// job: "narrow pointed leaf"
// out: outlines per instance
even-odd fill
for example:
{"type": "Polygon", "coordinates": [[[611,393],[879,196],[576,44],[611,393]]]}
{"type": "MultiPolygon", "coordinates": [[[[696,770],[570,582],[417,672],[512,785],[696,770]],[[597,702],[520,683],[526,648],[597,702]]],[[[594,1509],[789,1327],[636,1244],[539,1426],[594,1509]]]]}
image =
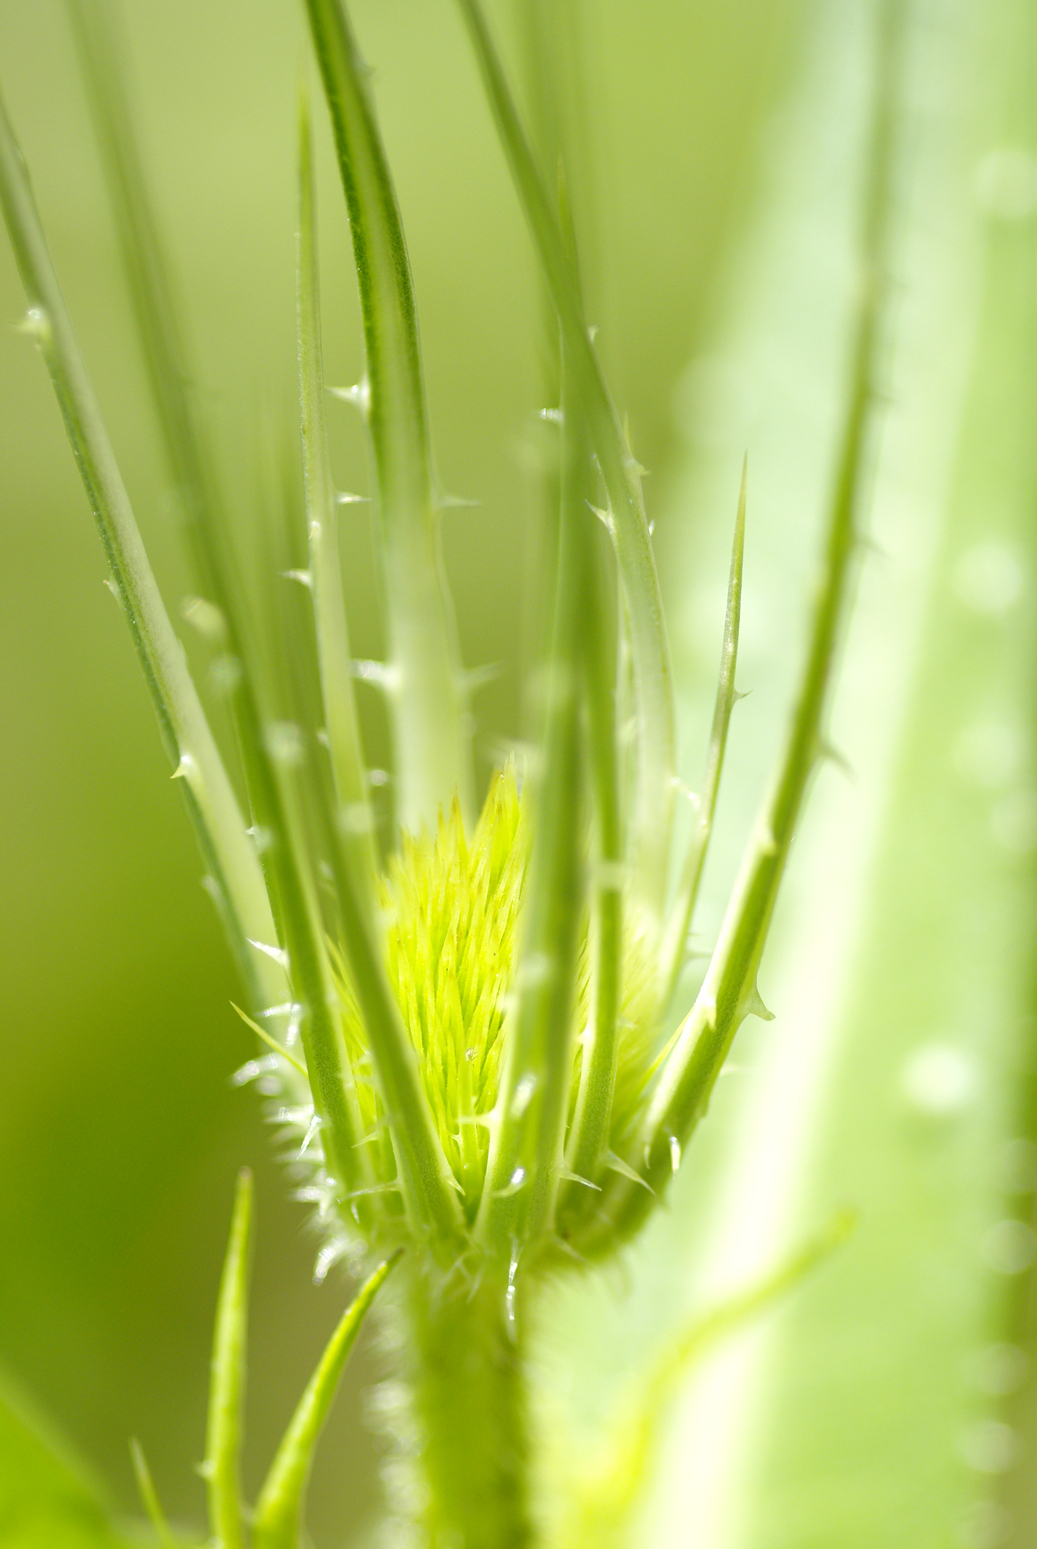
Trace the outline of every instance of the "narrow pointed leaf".
{"type": "Polygon", "coordinates": [[[366,72],[339,0],[307,0],[307,10],[330,113],[349,216],[361,301],[367,370],[365,413],[369,427],[377,486],[381,558],[392,662],[399,682],[390,702],[395,748],[397,820],[408,831],[434,830],[440,808],[447,809],[456,791],[469,820],[473,814],[470,732],[456,632],[442,568],[430,461],[427,416],[412,280],[398,205],[364,79],[366,72]]]}
{"type": "Polygon", "coordinates": [[[238,1476],[246,1365],[247,1304],[252,1207],[252,1178],[246,1169],[238,1177],[232,1223],[220,1287],[213,1345],[204,1473],[207,1485],[210,1526],[215,1544],[221,1549],[244,1549],[243,1519],[238,1476]]]}
{"type": "Polygon", "coordinates": [[[581,871],[582,762],[579,691],[582,665],[581,638],[589,581],[591,518],[584,501],[584,462],[590,458],[577,413],[572,413],[563,436],[560,542],[552,647],[546,686],[545,735],[534,810],[535,822],[525,914],[523,947],[516,975],[517,1002],[497,1104],[498,1123],[492,1139],[477,1233],[494,1253],[513,1255],[545,1229],[553,1214],[560,1172],[573,1056],[573,998],[583,886],[581,871]]]}
{"type": "Polygon", "coordinates": [[[257,963],[246,939],[271,939],[273,925],[256,856],[177,639],[160,596],[60,290],[37,213],[23,159],[4,110],[0,104],[0,199],[29,305],[29,321],[51,377],[73,452],[95,517],[112,576],[112,588],[125,613],[159,723],[163,744],[181,782],[199,842],[217,891],[241,968],[258,1005],[277,1003],[284,998],[284,979],[274,966],[257,963]]]}
{"type": "Polygon", "coordinates": [[[376,1295],[399,1257],[399,1252],[371,1274],[338,1325],[302,1397],[279,1448],[257,1502],[253,1523],[253,1549],[298,1549],[304,1493],[316,1445],[348,1357],[357,1338],[366,1315],[376,1295]]]}
{"type": "Polygon", "coordinates": [[[377,871],[373,821],[358,722],[337,533],[337,499],[332,482],[325,424],[316,218],[311,129],[304,99],[300,105],[299,144],[299,225],[297,271],[297,303],[301,424],[312,588],[325,725],[343,846],[347,849],[367,911],[372,907],[377,871]]]}
{"type": "Polygon", "coordinates": [[[671,667],[658,579],[641,489],[641,469],[631,453],[603,377],[583,314],[578,283],[565,238],[522,128],[478,0],[458,0],[475,50],[491,107],[558,318],[568,355],[574,394],[585,417],[610,505],[610,521],[627,610],[637,698],[638,750],[637,844],[635,886],[649,929],[660,931],[668,880],[675,788],[675,727],[671,667]]]}
{"type": "Polygon", "coordinates": [[[162,1549],[173,1549],[174,1540],[157,1494],[151,1472],[141,1445],[137,1439],[133,1438],[130,1443],[131,1458],[142,1504],[155,1531],[162,1549]]]}
{"type": "Polygon", "coordinates": [[[105,1492],[79,1458],[6,1373],[0,1371],[0,1540],[7,1549],[91,1549],[132,1549],[137,1540],[115,1530],[105,1492]]]}
{"type": "MultiPolygon", "coordinates": [[[[891,189],[893,121],[900,43],[897,21],[888,15],[883,21],[880,57],[876,72],[871,140],[867,155],[862,240],[863,276],[853,335],[848,403],[836,464],[821,578],[809,637],[807,655],[784,751],[758,819],[701,989],[665,1063],[628,1159],[654,1190],[661,1191],[679,1165],[682,1150],[706,1108],[738,1027],[750,1012],[761,1013],[755,980],[808,782],[823,755],[822,727],[850,588],[851,561],[858,545],[870,480],[869,456],[876,406],[875,390],[887,291],[884,268],[891,189]]],[[[648,1214],[648,1194],[629,1180],[617,1176],[601,1211],[625,1237],[648,1214]]]]}
{"type": "Polygon", "coordinates": [[[659,1002],[664,1010],[672,998],[683,965],[687,940],[710,841],[723,766],[730,720],[736,699],[735,678],[737,659],[743,568],[747,467],[743,467],[729,576],[721,662],[705,771],[701,791],[695,798],[694,824],[677,897],[672,904],[663,945],[659,1002]]]}
{"type": "MultiPolygon", "coordinates": [[[[608,1145],[619,1050],[619,1014],[623,952],[623,835],[620,814],[619,763],[615,702],[617,667],[615,647],[608,637],[604,580],[599,567],[588,588],[582,621],[591,789],[593,793],[597,846],[592,887],[591,943],[592,947],[590,1024],[584,1031],[580,1084],[566,1158],[567,1169],[581,1179],[595,1180],[608,1145]]],[[[592,1194],[584,1184],[570,1182],[565,1189],[565,1201],[586,1209],[592,1194]]]]}

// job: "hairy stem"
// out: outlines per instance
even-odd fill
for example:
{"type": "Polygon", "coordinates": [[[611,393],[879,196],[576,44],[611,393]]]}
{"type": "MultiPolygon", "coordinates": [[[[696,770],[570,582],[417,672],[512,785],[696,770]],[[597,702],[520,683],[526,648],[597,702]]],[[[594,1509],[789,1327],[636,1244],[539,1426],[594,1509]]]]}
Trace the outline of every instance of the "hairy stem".
{"type": "Polygon", "coordinates": [[[528,1440],[526,1427],[523,1348],[506,1277],[489,1274],[472,1294],[469,1286],[454,1279],[450,1284],[419,1273],[409,1274],[405,1302],[408,1342],[413,1361],[413,1402],[421,1440],[421,1461],[427,1493],[424,1520],[429,1549],[525,1549],[533,1538],[528,1499],[528,1440]]]}

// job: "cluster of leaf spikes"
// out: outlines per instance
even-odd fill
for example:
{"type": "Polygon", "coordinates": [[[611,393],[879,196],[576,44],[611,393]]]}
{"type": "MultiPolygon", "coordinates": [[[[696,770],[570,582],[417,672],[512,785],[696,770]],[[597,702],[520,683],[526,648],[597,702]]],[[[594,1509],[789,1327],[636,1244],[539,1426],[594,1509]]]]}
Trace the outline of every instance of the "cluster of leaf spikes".
{"type": "Polygon", "coordinates": [[[5,118],[0,125],[0,194],[29,301],[29,323],[50,371],[123,606],[248,993],[252,1023],[271,1050],[256,1067],[279,1088],[278,1112],[295,1131],[328,1237],[321,1268],[356,1243],[383,1251],[407,1242],[450,1273],[490,1261],[511,1267],[609,1254],[638,1228],[676,1171],[744,1016],[761,1011],[756,974],[806,785],[823,752],[821,726],[856,533],[878,291],[862,288],[853,379],[814,621],[789,734],[694,1006],[666,1042],[665,1019],[679,975],[712,823],[734,693],[746,484],[739,502],[716,711],[689,847],[672,883],[677,782],[672,674],[641,476],[605,384],[584,314],[567,210],[549,195],[476,0],[458,0],[557,318],[559,339],[558,508],[540,740],[520,797],[513,773],[496,774],[482,818],[474,827],[470,677],[462,670],[443,573],[414,296],[400,216],[362,64],[339,0],[305,0],[348,206],[365,339],[366,376],[350,394],[368,429],[390,660],[380,670],[393,732],[396,853],[383,878],[354,692],[325,422],[311,138],[301,113],[298,296],[301,427],[313,633],[323,726],[286,728],[273,717],[227,545],[211,458],[191,400],[173,293],[163,266],[112,53],[74,3],[159,421],[201,562],[203,607],[244,765],[247,823],[159,593],[51,264],[20,153],[5,118]]]}

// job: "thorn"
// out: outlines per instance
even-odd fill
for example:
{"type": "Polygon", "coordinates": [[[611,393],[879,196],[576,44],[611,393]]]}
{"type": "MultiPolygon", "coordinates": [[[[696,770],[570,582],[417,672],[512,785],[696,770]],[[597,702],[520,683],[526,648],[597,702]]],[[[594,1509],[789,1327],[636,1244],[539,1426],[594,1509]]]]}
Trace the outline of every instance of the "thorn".
{"type": "Polygon", "coordinates": [[[29,308],[23,318],[13,325],[13,331],[34,338],[39,345],[49,341],[52,337],[52,329],[50,319],[43,306],[36,305],[29,308]]]}
{"type": "Polygon", "coordinates": [[[434,504],[438,510],[469,508],[479,508],[483,504],[480,500],[444,494],[440,494],[436,498],[434,504]]]}
{"type": "Polygon", "coordinates": [[[281,573],[283,578],[296,581],[311,590],[313,586],[313,575],[311,571],[307,569],[305,570],[289,570],[281,573]]]}
{"type": "Polygon", "coordinates": [[[744,1003],[745,1015],[754,1015],[764,1021],[775,1020],[774,1014],[768,1009],[759,993],[757,986],[754,984],[752,990],[744,1003]]]}
{"type": "Polygon", "coordinates": [[[473,694],[483,687],[498,680],[502,675],[504,668],[504,664],[500,662],[486,664],[476,668],[464,670],[462,674],[462,683],[466,693],[473,694]]]}
{"type": "Polygon", "coordinates": [[[124,597],[122,589],[116,581],[112,578],[105,578],[102,584],[108,589],[115,600],[121,607],[125,607],[124,597]]]}
{"type": "Polygon", "coordinates": [[[610,1151],[604,1158],[604,1165],[609,1169],[628,1179],[641,1185],[651,1194],[655,1192],[643,1177],[619,1156],[610,1151]]]}
{"type": "Polygon", "coordinates": [[[733,690],[733,701],[736,703],[747,698],[752,694],[753,690],[743,691],[733,690]]]}
{"type": "Polygon", "coordinates": [[[232,1008],[245,1024],[267,1045],[278,1055],[284,1059],[296,1069],[302,1076],[308,1080],[307,1068],[231,1000],[232,1008]]]}
{"type": "Polygon", "coordinates": [[[194,596],[188,596],[183,599],[180,606],[181,617],[201,634],[205,638],[211,641],[222,642],[226,635],[226,622],[223,612],[217,605],[206,599],[194,596]]]}
{"type": "Polygon", "coordinates": [[[682,1149],[679,1141],[676,1136],[671,1134],[668,1138],[671,1168],[673,1174],[676,1175],[680,1166],[682,1155],[682,1149]]]}
{"type": "Polygon", "coordinates": [[[586,1187],[597,1192],[601,1192],[601,1185],[595,1183],[586,1177],[564,1169],[559,1171],[558,1176],[562,1179],[574,1182],[586,1187]]]}
{"type": "Polygon", "coordinates": [[[597,336],[600,331],[600,325],[596,324],[588,325],[587,332],[588,337],[591,344],[595,343],[597,336]]]}
{"type": "Polygon", "coordinates": [[[822,738],[819,742],[818,752],[820,758],[835,763],[853,783],[857,783],[857,772],[845,755],[826,739],[822,738]]]}
{"type": "Polygon", "coordinates": [[[371,683],[390,695],[398,692],[400,685],[400,670],[390,664],[369,660],[355,660],[350,665],[354,677],[371,683]]]}
{"type": "Polygon", "coordinates": [[[606,529],[610,534],[614,534],[615,529],[614,524],[614,519],[611,511],[602,509],[594,506],[589,500],[585,502],[592,513],[602,522],[606,529]]]}
{"type": "Polygon", "coordinates": [[[276,963],[287,971],[289,965],[288,954],[279,947],[274,946],[246,937],[248,944],[272,959],[276,963]]]}
{"type": "Polygon", "coordinates": [[[192,754],[187,751],[182,751],[176,768],[170,777],[171,779],[188,778],[193,772],[197,772],[197,764],[192,754]]]}
{"type": "Polygon", "coordinates": [[[872,536],[868,534],[859,534],[854,537],[853,546],[861,552],[874,556],[886,564],[890,563],[890,554],[887,548],[882,545],[872,536]]]}
{"type": "Polygon", "coordinates": [[[350,387],[341,388],[331,387],[327,389],[331,396],[353,404],[366,418],[370,411],[370,384],[365,376],[360,382],[350,387]]]}

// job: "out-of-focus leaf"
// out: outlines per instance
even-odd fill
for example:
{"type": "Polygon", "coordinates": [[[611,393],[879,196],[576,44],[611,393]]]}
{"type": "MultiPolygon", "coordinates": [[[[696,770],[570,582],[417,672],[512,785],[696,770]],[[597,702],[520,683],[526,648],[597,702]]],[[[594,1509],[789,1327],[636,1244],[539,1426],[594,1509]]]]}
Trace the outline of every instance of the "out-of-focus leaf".
{"type": "Polygon", "coordinates": [[[128,1549],[128,1541],[113,1528],[101,1491],[61,1441],[55,1437],[9,1380],[0,1374],[0,1549],[128,1549]]]}

